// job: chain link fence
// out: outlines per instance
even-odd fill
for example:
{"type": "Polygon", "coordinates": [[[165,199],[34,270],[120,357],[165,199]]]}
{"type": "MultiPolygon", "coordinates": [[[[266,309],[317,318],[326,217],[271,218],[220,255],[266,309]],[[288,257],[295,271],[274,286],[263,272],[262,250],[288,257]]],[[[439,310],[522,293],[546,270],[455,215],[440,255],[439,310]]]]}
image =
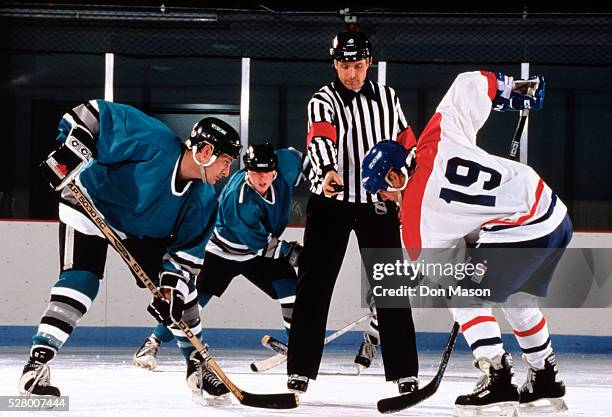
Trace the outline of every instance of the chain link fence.
{"type": "MultiPolygon", "coordinates": [[[[209,10],[155,10],[137,13],[119,8],[110,12],[102,7],[81,10],[63,5],[64,9],[0,8],[4,28],[8,31],[4,47],[14,51],[100,54],[106,52],[137,56],[247,57],[262,59],[321,61],[330,59],[322,45],[329,45],[335,33],[345,27],[340,13],[284,12],[209,10]]],[[[374,46],[375,59],[399,63],[440,63],[501,64],[527,61],[535,64],[558,65],[612,65],[612,14],[600,13],[565,14],[561,13],[525,13],[488,14],[362,13],[357,15],[359,28],[367,32],[374,46]]]]}

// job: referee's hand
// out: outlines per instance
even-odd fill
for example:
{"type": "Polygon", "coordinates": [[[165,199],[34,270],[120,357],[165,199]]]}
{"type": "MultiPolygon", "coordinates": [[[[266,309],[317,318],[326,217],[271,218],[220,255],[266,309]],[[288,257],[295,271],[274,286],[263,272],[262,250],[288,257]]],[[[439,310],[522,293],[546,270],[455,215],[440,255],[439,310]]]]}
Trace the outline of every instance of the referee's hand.
{"type": "Polygon", "coordinates": [[[323,183],[323,192],[325,196],[330,197],[337,195],[341,191],[336,191],[333,186],[334,183],[338,185],[343,186],[342,178],[339,175],[335,170],[331,170],[326,173],[323,183]]]}

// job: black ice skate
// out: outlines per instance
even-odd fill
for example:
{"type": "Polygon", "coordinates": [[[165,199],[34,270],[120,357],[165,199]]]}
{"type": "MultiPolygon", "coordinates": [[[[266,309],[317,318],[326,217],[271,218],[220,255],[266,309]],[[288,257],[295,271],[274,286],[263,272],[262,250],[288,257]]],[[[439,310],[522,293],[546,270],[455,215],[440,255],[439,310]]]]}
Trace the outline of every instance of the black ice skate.
{"type": "Polygon", "coordinates": [[[228,397],[229,390],[207,365],[201,358],[198,351],[194,351],[187,362],[187,385],[192,391],[192,398],[195,402],[200,403],[204,400],[204,402],[209,403],[219,404],[231,402],[231,398],[228,397]],[[208,394],[209,397],[205,396],[204,393],[208,394]]]}
{"type": "Polygon", "coordinates": [[[154,370],[157,366],[158,362],[157,357],[160,345],[160,340],[153,336],[149,336],[133,357],[133,366],[139,367],[150,370],[154,370]]]}
{"type": "Polygon", "coordinates": [[[501,358],[494,360],[490,360],[487,358],[480,358],[474,363],[477,368],[481,370],[484,374],[477,383],[473,393],[457,397],[456,402],[457,409],[456,416],[484,415],[498,415],[512,417],[518,416],[518,412],[517,408],[519,400],[519,396],[518,387],[512,382],[513,376],[512,361],[510,353],[504,353],[501,358]]]}
{"type": "Polygon", "coordinates": [[[294,374],[289,376],[287,384],[287,388],[292,392],[299,394],[304,394],[307,390],[308,386],[309,378],[301,375],[294,374]]]}
{"type": "Polygon", "coordinates": [[[418,378],[414,377],[404,377],[406,378],[401,378],[395,381],[394,381],[398,386],[398,390],[400,394],[407,394],[412,393],[418,390],[419,384],[418,378]]]}
{"type": "Polygon", "coordinates": [[[364,333],[364,339],[361,344],[358,351],[354,361],[357,366],[357,373],[359,374],[365,369],[369,368],[375,355],[376,349],[376,345],[372,339],[375,339],[367,333],[364,333]]]}
{"type": "Polygon", "coordinates": [[[568,409],[566,404],[563,398],[565,394],[565,385],[559,376],[554,352],[545,359],[545,369],[536,369],[530,366],[528,370],[526,381],[520,388],[520,403],[521,407],[524,411],[547,412],[555,412],[564,411],[568,409]]]}
{"type": "Polygon", "coordinates": [[[50,370],[47,364],[55,357],[55,352],[51,347],[37,345],[32,347],[28,363],[24,367],[22,375],[18,384],[18,390],[21,395],[28,396],[32,395],[37,396],[52,396],[59,397],[61,394],[58,388],[50,384],[50,370]]]}

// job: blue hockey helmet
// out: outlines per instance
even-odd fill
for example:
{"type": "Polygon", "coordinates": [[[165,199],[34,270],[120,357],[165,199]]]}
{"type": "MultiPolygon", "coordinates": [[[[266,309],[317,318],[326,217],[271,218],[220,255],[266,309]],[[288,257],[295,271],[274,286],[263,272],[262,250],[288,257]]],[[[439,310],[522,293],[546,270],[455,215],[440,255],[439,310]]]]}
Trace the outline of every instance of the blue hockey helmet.
{"type": "Polygon", "coordinates": [[[389,172],[394,168],[401,171],[405,176],[405,180],[404,184],[400,189],[404,188],[409,178],[409,170],[413,167],[416,148],[407,149],[398,142],[390,140],[384,140],[374,145],[366,154],[363,159],[361,168],[362,172],[362,186],[369,194],[375,194],[381,190],[388,191],[395,191],[399,189],[392,187],[387,178],[389,172]]]}

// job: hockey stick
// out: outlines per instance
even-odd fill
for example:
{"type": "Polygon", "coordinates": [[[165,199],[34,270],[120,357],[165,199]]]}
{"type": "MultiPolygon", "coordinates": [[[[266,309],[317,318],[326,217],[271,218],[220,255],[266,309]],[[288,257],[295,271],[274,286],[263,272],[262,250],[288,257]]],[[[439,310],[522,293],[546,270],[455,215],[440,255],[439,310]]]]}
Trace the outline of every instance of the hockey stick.
{"type": "Polygon", "coordinates": [[[520,139],[527,121],[529,113],[529,109],[525,109],[520,111],[519,121],[512,140],[509,153],[511,159],[515,160],[519,159],[517,157],[520,146],[520,139]]]}
{"type": "MultiPolygon", "coordinates": [[[[260,361],[251,363],[250,367],[253,372],[261,372],[272,368],[284,362],[287,358],[287,345],[270,336],[266,335],[261,340],[263,346],[276,352],[276,355],[260,361]]],[[[328,336],[324,340],[324,346],[349,331],[363,322],[371,318],[371,313],[368,313],[356,321],[349,324],[328,336]]]]}
{"type": "Polygon", "coordinates": [[[250,363],[250,367],[251,371],[256,372],[263,372],[273,368],[281,364],[287,360],[287,355],[281,353],[277,353],[272,356],[262,360],[250,363]]]}
{"type": "MultiPolygon", "coordinates": [[[[223,382],[241,404],[253,407],[263,408],[286,409],[298,407],[299,396],[293,393],[267,394],[258,394],[250,393],[241,389],[234,384],[210,355],[207,348],[193,333],[185,322],[181,320],[176,324],[185,334],[196,349],[202,356],[208,365],[223,382]]],[[[136,276],[151,292],[155,298],[164,299],[163,295],[123,244],[116,232],[108,225],[80,188],[75,182],[70,182],[66,186],[91,220],[98,228],[136,276]]]]}
{"type": "Polygon", "coordinates": [[[460,328],[459,324],[455,322],[451,331],[447,344],[445,348],[437,371],[432,380],[422,388],[414,392],[393,397],[385,398],[378,401],[377,406],[379,412],[384,413],[393,413],[413,406],[432,396],[437,390],[440,384],[449,361],[452,350],[460,328]]]}
{"type": "MultiPolygon", "coordinates": [[[[509,153],[510,158],[514,160],[518,160],[520,145],[520,140],[527,122],[529,114],[529,109],[522,109],[520,113],[519,121],[512,140],[509,153]]],[[[535,91],[538,87],[538,83],[530,80],[519,80],[514,83],[513,91],[528,95],[532,97],[535,95],[535,91]]]]}

